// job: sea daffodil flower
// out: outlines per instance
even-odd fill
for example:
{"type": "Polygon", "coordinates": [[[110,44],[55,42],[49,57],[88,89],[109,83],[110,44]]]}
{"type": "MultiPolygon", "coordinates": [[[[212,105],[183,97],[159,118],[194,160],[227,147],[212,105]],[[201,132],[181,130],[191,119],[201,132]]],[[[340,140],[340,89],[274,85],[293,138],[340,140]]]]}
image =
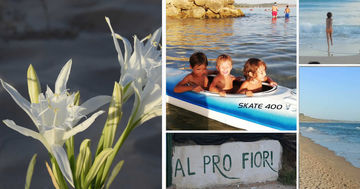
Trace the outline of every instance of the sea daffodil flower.
{"type": "Polygon", "coordinates": [[[63,145],[67,139],[76,134],[85,130],[94,122],[96,118],[105,111],[98,111],[80,124],[76,125],[81,118],[94,111],[101,106],[107,103],[112,99],[108,96],[99,96],[91,98],[80,106],[74,105],[75,94],[68,95],[66,87],[70,72],[72,62],[70,59],[60,72],[55,84],[55,94],[48,86],[45,94],[40,93],[38,97],[38,103],[31,103],[21,96],[16,89],[4,81],[0,80],[3,87],[11,96],[14,100],[29,116],[37,127],[38,132],[29,129],[18,125],[13,121],[8,119],[3,121],[8,127],[22,134],[39,140],[54,157],[58,164],[61,171],[70,184],[73,186],[73,180],[71,168],[65,151],[63,145]]]}
{"type": "Polygon", "coordinates": [[[142,87],[139,81],[135,81],[132,85],[135,92],[135,99],[133,111],[130,120],[130,124],[132,128],[134,128],[139,125],[140,125],[150,119],[161,115],[162,111],[161,84],[161,65],[151,70],[153,71],[151,73],[144,88],[142,87]]]}
{"type": "MultiPolygon", "coordinates": [[[[121,71],[120,75],[119,84],[124,87],[136,80],[141,86],[145,85],[153,69],[161,66],[161,52],[158,48],[161,35],[161,28],[157,29],[153,34],[148,36],[141,40],[138,39],[137,36],[134,36],[134,49],[133,51],[129,41],[125,38],[114,32],[108,17],[105,17],[112,34],[113,40],[118,56],[118,60],[121,67],[121,71]],[[124,55],[123,55],[119,44],[117,39],[123,40],[124,48],[124,55]],[[146,44],[143,43],[147,40],[146,44]]],[[[133,90],[126,90],[124,95],[125,99],[133,94],[133,90]]],[[[161,77],[161,71],[160,74],[161,77]]]]}

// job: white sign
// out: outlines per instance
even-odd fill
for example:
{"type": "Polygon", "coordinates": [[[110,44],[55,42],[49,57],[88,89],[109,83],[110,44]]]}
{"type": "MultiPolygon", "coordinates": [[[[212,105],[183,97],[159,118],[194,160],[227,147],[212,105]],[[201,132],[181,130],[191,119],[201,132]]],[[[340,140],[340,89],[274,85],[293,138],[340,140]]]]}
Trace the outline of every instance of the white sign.
{"type": "Polygon", "coordinates": [[[281,168],[281,160],[282,148],[280,144],[277,140],[260,140],[262,141],[250,142],[231,142],[220,145],[198,145],[174,146],[172,161],[172,183],[178,187],[191,188],[207,187],[216,185],[233,184],[237,183],[242,184],[247,184],[260,182],[273,181],[277,180],[279,171],[281,168]]]}

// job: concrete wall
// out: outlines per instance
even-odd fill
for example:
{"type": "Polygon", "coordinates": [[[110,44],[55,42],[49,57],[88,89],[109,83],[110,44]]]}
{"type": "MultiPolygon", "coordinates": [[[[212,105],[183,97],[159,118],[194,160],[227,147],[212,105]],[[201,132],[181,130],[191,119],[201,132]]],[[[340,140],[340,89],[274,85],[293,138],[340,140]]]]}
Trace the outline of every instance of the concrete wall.
{"type": "Polygon", "coordinates": [[[260,140],[262,141],[250,142],[231,142],[220,145],[199,145],[177,146],[174,147],[172,162],[172,173],[173,183],[176,187],[193,188],[205,187],[217,185],[223,185],[239,183],[240,184],[247,184],[260,182],[273,181],[277,180],[278,176],[278,172],[281,168],[281,162],[282,148],[280,144],[277,140],[260,140]]]}

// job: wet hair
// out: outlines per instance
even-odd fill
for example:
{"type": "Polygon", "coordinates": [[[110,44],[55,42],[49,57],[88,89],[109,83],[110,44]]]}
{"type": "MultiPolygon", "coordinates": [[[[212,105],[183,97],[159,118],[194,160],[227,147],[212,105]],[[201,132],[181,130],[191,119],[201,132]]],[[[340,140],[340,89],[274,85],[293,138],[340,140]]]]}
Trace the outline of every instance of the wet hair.
{"type": "Polygon", "coordinates": [[[327,18],[331,18],[332,17],[332,13],[330,12],[327,13],[327,18]]]}
{"type": "Polygon", "coordinates": [[[189,59],[189,62],[192,68],[195,68],[193,67],[205,64],[206,66],[208,65],[208,61],[206,55],[204,53],[200,52],[196,52],[192,54],[189,59]]]}
{"type": "Polygon", "coordinates": [[[265,67],[265,71],[267,69],[266,64],[265,62],[260,59],[256,58],[251,58],[247,60],[244,66],[243,73],[246,79],[250,79],[252,78],[249,73],[253,73],[253,77],[256,77],[256,73],[258,68],[262,65],[265,67]]]}
{"type": "Polygon", "coordinates": [[[225,54],[222,54],[218,56],[216,60],[216,64],[218,67],[219,63],[226,61],[229,61],[232,65],[232,59],[229,55],[225,54]]]}

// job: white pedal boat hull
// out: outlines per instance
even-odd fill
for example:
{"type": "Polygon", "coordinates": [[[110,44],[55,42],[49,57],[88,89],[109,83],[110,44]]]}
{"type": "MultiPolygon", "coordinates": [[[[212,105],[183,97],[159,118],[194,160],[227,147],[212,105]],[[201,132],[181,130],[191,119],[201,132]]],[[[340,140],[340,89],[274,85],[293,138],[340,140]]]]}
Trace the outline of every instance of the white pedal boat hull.
{"type": "Polygon", "coordinates": [[[280,130],[285,131],[296,131],[297,127],[297,123],[296,119],[297,115],[297,98],[294,90],[280,86],[275,87],[263,92],[255,93],[253,97],[247,97],[246,95],[238,94],[227,94],[226,97],[222,97],[217,94],[211,93],[207,91],[199,93],[194,92],[176,93],[173,90],[177,83],[183,79],[190,72],[171,68],[167,68],[166,86],[167,102],[171,104],[207,117],[235,127],[245,129],[249,131],[276,131],[280,130]]]}

